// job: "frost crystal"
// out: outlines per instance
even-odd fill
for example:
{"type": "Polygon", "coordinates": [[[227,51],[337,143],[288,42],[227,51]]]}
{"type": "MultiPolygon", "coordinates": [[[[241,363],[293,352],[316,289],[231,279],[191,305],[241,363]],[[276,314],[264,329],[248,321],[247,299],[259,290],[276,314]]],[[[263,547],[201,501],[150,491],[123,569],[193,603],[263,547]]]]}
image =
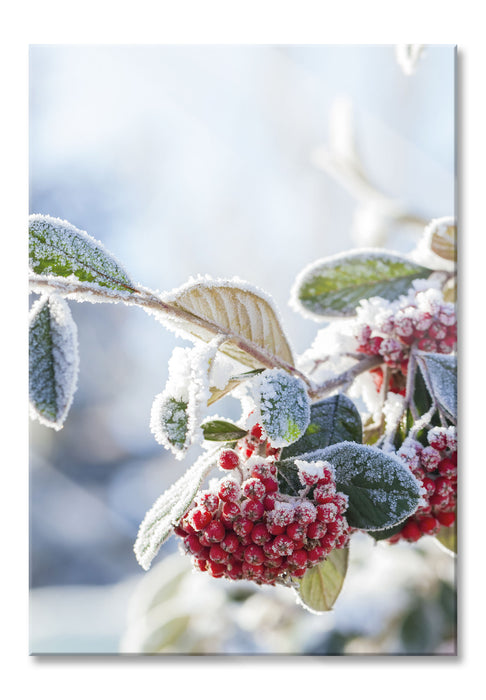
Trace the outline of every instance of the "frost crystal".
{"type": "Polygon", "coordinates": [[[77,329],[67,304],[62,298],[52,295],[41,297],[32,307],[29,320],[29,392],[31,415],[45,425],[57,430],[61,429],[70,407],[76,389],[79,364],[77,334],[77,329]]]}

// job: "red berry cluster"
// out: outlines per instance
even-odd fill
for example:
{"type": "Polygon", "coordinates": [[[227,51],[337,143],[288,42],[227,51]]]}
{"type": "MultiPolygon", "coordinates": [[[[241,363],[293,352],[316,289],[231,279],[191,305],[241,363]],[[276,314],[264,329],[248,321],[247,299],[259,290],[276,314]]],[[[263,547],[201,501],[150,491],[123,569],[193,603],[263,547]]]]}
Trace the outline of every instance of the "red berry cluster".
{"type": "MultiPolygon", "coordinates": [[[[361,326],[356,335],[358,343],[357,350],[365,354],[381,356],[383,363],[391,368],[389,390],[404,395],[409,353],[412,345],[423,351],[447,354],[455,351],[457,342],[457,324],[454,304],[435,298],[430,300],[424,292],[418,292],[413,301],[408,298],[396,309],[388,315],[378,314],[378,321],[374,327],[368,323],[361,326]]],[[[379,367],[371,371],[378,391],[382,388],[383,377],[383,369],[379,367]]]]}
{"type": "MultiPolygon", "coordinates": [[[[301,577],[311,567],[324,560],[333,549],[344,547],[349,540],[349,528],[343,513],[347,506],[347,497],[336,491],[332,467],[325,462],[311,463],[300,462],[299,473],[303,488],[298,497],[280,493],[274,456],[262,457],[256,455],[241,458],[237,450],[223,449],[219,457],[219,467],[233,474],[219,480],[212,480],[209,489],[200,492],[175,529],[175,533],[182,538],[184,551],[192,556],[196,568],[217,578],[224,577],[234,580],[250,580],[256,583],[274,585],[277,581],[286,583],[290,577],[301,577]]],[[[258,425],[241,443],[239,451],[245,453],[252,446],[266,449],[263,433],[258,425]]]]}
{"type": "Polygon", "coordinates": [[[441,526],[449,527],[454,524],[456,517],[457,459],[457,443],[455,427],[445,428],[434,427],[427,434],[428,445],[424,447],[418,441],[407,438],[398,452],[398,456],[405,462],[422,485],[426,492],[423,496],[423,503],[414,514],[405,521],[400,532],[392,536],[388,541],[394,543],[401,539],[414,542],[424,535],[435,535],[441,526]]]}

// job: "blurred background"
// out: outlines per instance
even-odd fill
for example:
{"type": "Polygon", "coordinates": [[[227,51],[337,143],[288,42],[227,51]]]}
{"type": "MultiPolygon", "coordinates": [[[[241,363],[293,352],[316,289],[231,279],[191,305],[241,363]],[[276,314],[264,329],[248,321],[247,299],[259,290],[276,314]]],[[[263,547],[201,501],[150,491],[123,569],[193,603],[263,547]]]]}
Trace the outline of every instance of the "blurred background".
{"type": "MultiPolygon", "coordinates": [[[[455,49],[451,46],[426,46],[417,51],[395,46],[249,46],[36,45],[30,47],[30,212],[62,217],[102,242],[140,284],[165,292],[186,282],[191,275],[237,276],[273,295],[295,353],[306,350],[321,325],[298,316],[288,305],[290,287],[302,268],[316,259],[356,247],[383,246],[406,253],[414,249],[429,219],[455,214],[455,49]]],[[[139,308],[69,303],[79,331],[80,371],[77,393],[63,429],[57,433],[32,421],[30,428],[30,653],[135,653],[450,654],[455,650],[455,570],[453,558],[426,537],[417,545],[377,545],[366,535],[353,538],[349,572],[334,611],[318,617],[297,606],[291,591],[232,584],[193,573],[170,539],[147,575],[138,566],[132,549],[141,520],[154,501],[192,462],[197,451],[178,462],[156,443],[149,430],[150,405],[167,380],[167,363],[174,347],[183,343],[139,308]]],[[[239,419],[240,404],[228,397],[209,412],[239,419]]]]}

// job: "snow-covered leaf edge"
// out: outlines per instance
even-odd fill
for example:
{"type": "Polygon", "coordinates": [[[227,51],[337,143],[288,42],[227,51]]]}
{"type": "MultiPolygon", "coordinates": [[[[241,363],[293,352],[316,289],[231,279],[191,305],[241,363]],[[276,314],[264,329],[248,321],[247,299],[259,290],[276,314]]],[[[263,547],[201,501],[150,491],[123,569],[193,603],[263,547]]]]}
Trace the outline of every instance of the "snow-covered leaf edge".
{"type": "Polygon", "coordinates": [[[428,277],[433,271],[400,254],[381,249],[365,248],[320,259],[310,264],[299,273],[291,290],[290,306],[305,317],[317,321],[332,317],[354,316],[361,301],[373,297],[382,297],[392,302],[407,292],[414,280],[428,277]]]}
{"type": "Polygon", "coordinates": [[[181,477],[166,491],[159,497],[145,516],[140,526],[136,541],[134,545],[134,550],[137,561],[144,570],[148,570],[163,543],[167,540],[182,517],[190,506],[202,482],[215,466],[215,459],[216,451],[212,450],[210,452],[204,453],[185,474],[181,477]]]}
{"type": "Polygon", "coordinates": [[[349,559],[349,546],[344,548],[332,550],[323,562],[309,569],[302,578],[294,580],[299,603],[308,610],[316,614],[320,614],[332,610],[335,603],[342,589],[347,571],[349,559]]]}
{"type": "Polygon", "coordinates": [[[77,327],[72,317],[68,304],[61,298],[55,295],[43,295],[33,305],[29,314],[29,404],[31,417],[48,427],[58,430],[62,428],[72,403],[77,386],[79,367],[78,340],[77,327]]]}
{"type": "Polygon", "coordinates": [[[113,290],[134,292],[133,283],[121,265],[109,251],[102,244],[87,233],[75,227],[68,221],[42,214],[29,215],[29,267],[34,273],[42,276],[67,278],[73,275],[80,281],[92,283],[113,290]]]}

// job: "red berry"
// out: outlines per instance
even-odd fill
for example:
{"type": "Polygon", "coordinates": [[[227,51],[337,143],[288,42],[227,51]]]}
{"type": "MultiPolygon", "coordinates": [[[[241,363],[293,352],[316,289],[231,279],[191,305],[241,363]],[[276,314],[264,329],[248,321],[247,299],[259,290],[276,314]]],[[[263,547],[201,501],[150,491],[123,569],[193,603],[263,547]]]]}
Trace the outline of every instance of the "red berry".
{"type": "Polygon", "coordinates": [[[224,563],[228,561],[230,554],[226,551],[218,544],[213,544],[210,549],[209,553],[209,557],[213,562],[224,563]]]}
{"type": "Polygon", "coordinates": [[[209,561],[209,571],[213,577],[218,578],[219,578],[223,575],[226,570],[226,566],[223,564],[217,562],[211,561],[209,561]]]}
{"type": "Polygon", "coordinates": [[[205,537],[209,542],[213,543],[217,543],[221,542],[224,538],[226,533],[226,529],[221,521],[216,520],[209,523],[204,530],[205,537]]]}
{"type": "Polygon", "coordinates": [[[190,523],[196,532],[198,532],[202,530],[211,522],[212,516],[211,512],[204,506],[192,509],[189,513],[188,518],[190,523]]]}
{"type": "Polygon", "coordinates": [[[221,513],[221,518],[223,522],[227,525],[233,521],[241,512],[239,504],[232,501],[224,502],[221,513]]]}
{"type": "Polygon", "coordinates": [[[255,522],[261,519],[265,511],[263,503],[260,501],[249,499],[245,499],[241,504],[241,512],[243,516],[255,522]]]}
{"type": "Polygon", "coordinates": [[[321,546],[317,546],[307,552],[308,561],[314,564],[322,560],[326,556],[326,552],[325,548],[321,546]]]}
{"type": "Polygon", "coordinates": [[[239,484],[232,479],[229,478],[221,480],[218,493],[220,499],[225,502],[230,501],[237,501],[241,494],[241,490],[239,484]]]}
{"type": "Polygon", "coordinates": [[[236,468],[240,463],[240,459],[238,455],[234,450],[230,449],[225,449],[220,452],[218,462],[219,466],[224,470],[232,470],[236,468]]]}
{"type": "Polygon", "coordinates": [[[251,544],[246,547],[244,551],[244,559],[247,563],[252,564],[262,564],[265,559],[265,555],[263,549],[259,546],[255,544],[251,544]]]}
{"type": "Polygon", "coordinates": [[[277,491],[278,489],[278,481],[272,477],[268,477],[261,480],[265,487],[267,495],[268,494],[273,493],[277,491]]]}
{"type": "Polygon", "coordinates": [[[197,555],[203,551],[204,547],[200,542],[198,536],[195,534],[190,534],[186,536],[184,541],[189,552],[190,552],[194,555],[197,555]]]}
{"type": "Polygon", "coordinates": [[[241,488],[244,495],[248,498],[256,500],[260,500],[264,498],[266,491],[265,486],[260,479],[254,477],[244,481],[241,488]]]}
{"type": "Polygon", "coordinates": [[[249,519],[242,516],[238,516],[233,523],[233,528],[235,532],[238,536],[243,537],[250,534],[252,530],[253,526],[253,522],[249,519]]]}
{"type": "Polygon", "coordinates": [[[439,512],[436,517],[440,524],[446,527],[449,527],[455,522],[456,518],[456,514],[452,512],[439,512]]]}
{"type": "Polygon", "coordinates": [[[434,516],[430,515],[421,518],[417,520],[418,527],[422,533],[427,534],[431,534],[436,531],[437,531],[438,527],[438,521],[434,516]]]}
{"type": "Polygon", "coordinates": [[[287,563],[298,568],[306,567],[305,566],[307,562],[308,556],[306,551],[302,549],[299,549],[290,554],[287,559],[287,563]]]}
{"type": "Polygon", "coordinates": [[[307,536],[312,539],[318,539],[324,536],[328,530],[328,526],[323,522],[319,521],[315,521],[308,526],[307,531],[307,536]]]}
{"type": "Polygon", "coordinates": [[[413,519],[409,519],[405,524],[401,531],[402,538],[412,541],[416,541],[423,535],[419,528],[417,524],[413,519]]]}
{"type": "Polygon", "coordinates": [[[237,536],[234,532],[227,532],[224,538],[221,542],[220,545],[223,550],[232,554],[236,552],[239,546],[239,540],[237,536]]]}
{"type": "Polygon", "coordinates": [[[275,553],[283,556],[287,556],[291,554],[294,550],[294,543],[286,534],[276,535],[272,548],[275,553]]]}
{"type": "Polygon", "coordinates": [[[263,523],[256,523],[253,528],[250,534],[252,540],[255,544],[262,545],[272,539],[272,536],[268,530],[267,526],[263,523]]]}

